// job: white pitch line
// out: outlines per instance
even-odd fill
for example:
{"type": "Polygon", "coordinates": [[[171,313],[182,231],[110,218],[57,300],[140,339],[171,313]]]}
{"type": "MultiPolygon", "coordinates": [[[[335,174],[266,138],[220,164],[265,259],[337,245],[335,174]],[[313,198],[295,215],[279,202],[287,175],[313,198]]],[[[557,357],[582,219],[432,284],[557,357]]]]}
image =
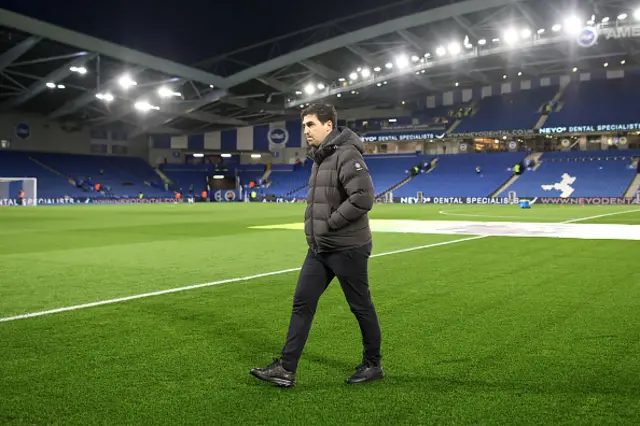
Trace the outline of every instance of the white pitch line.
{"type": "MultiPolygon", "coordinates": [[[[299,271],[301,268],[299,267],[241,277],[175,288],[135,295],[99,301],[78,305],[71,306],[7,317],[0,318],[0,322],[6,322],[48,315],[105,305],[173,293],[191,290],[223,284],[246,281],[299,271]]],[[[398,250],[374,254],[370,257],[378,257],[391,255],[441,246],[483,238],[487,236],[475,236],[473,237],[452,240],[398,250]]]]}
{"type": "Polygon", "coordinates": [[[571,219],[560,223],[562,223],[566,224],[571,223],[578,222],[586,220],[595,219],[605,217],[622,214],[637,212],[640,212],[640,209],[634,209],[632,210],[628,210],[619,212],[615,212],[604,214],[589,217],[583,218],[571,219]]]}
{"type": "MultiPolygon", "coordinates": [[[[6,322],[54,314],[116,303],[179,292],[229,283],[240,282],[299,271],[301,268],[298,267],[248,276],[228,279],[206,283],[157,291],[153,292],[100,301],[43,311],[8,317],[0,318],[0,322],[6,322]]],[[[392,251],[374,254],[370,257],[380,257],[436,247],[474,240],[486,238],[492,235],[480,235],[467,238],[458,239],[392,251]]],[[[615,215],[635,212],[640,211],[639,209],[617,212],[567,220],[560,224],[571,223],[615,215]]]]}

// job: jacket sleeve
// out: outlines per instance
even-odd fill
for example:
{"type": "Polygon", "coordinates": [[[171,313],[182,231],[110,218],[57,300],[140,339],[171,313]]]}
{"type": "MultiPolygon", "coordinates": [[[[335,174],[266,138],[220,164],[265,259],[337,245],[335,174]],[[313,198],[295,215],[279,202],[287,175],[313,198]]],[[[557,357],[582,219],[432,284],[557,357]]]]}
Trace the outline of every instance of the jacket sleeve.
{"type": "Polygon", "coordinates": [[[372,180],[368,169],[360,152],[354,149],[350,149],[345,152],[343,152],[338,162],[338,178],[347,195],[347,199],[341,203],[337,210],[332,214],[329,220],[329,227],[332,229],[340,229],[355,221],[372,209],[374,201],[374,190],[372,180]]]}

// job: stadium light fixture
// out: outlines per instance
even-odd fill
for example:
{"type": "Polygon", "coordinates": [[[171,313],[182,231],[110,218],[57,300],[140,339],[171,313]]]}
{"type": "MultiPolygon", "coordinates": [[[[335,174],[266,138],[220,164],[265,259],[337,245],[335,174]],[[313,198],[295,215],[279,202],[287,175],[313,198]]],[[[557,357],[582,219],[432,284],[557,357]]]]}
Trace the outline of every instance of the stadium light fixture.
{"type": "Polygon", "coordinates": [[[526,28],[521,30],[520,35],[522,39],[526,39],[530,38],[532,34],[530,29],[526,28]]]}
{"type": "Polygon", "coordinates": [[[346,79],[342,77],[337,80],[340,82],[345,82],[346,80],[346,79]]]}
{"type": "Polygon", "coordinates": [[[620,64],[623,65],[626,63],[626,59],[625,61],[624,59],[620,61],[620,64]]]}
{"type": "Polygon", "coordinates": [[[52,89],[56,88],[56,84],[52,82],[47,82],[46,85],[48,88],[52,88],[52,89]]]}
{"type": "Polygon", "coordinates": [[[195,153],[191,155],[195,158],[203,158],[204,156],[204,154],[202,153],[195,153]]]}
{"type": "Polygon", "coordinates": [[[361,74],[363,78],[369,78],[371,76],[371,72],[368,68],[364,68],[363,70],[362,68],[361,74]]]}
{"type": "Polygon", "coordinates": [[[215,175],[214,174],[213,179],[217,180],[221,180],[225,178],[224,177],[223,175],[215,175]]]}
{"type": "Polygon", "coordinates": [[[251,154],[251,158],[256,159],[261,158],[261,154],[251,154]]]}
{"type": "Polygon", "coordinates": [[[427,53],[424,54],[424,57],[427,58],[431,57],[431,54],[427,52],[427,53]]]}
{"type": "Polygon", "coordinates": [[[518,38],[516,31],[513,29],[508,29],[503,35],[503,40],[509,45],[514,45],[518,38]]]}
{"type": "Polygon", "coordinates": [[[564,21],[564,25],[565,31],[569,34],[575,35],[576,34],[580,31],[582,27],[581,20],[575,16],[571,16],[564,21]]]}
{"type": "Polygon", "coordinates": [[[339,98],[341,98],[342,94],[340,93],[339,92],[336,96],[339,98]]]}
{"type": "Polygon", "coordinates": [[[397,66],[401,69],[406,68],[409,64],[409,60],[406,55],[399,55],[395,60],[397,66]]]}
{"type": "Polygon", "coordinates": [[[448,45],[448,50],[450,54],[454,56],[459,54],[461,52],[461,48],[460,44],[456,42],[453,42],[448,45]]]}
{"type": "Polygon", "coordinates": [[[350,80],[354,81],[358,79],[358,75],[357,72],[351,72],[349,76],[350,80]]]}
{"type": "Polygon", "coordinates": [[[494,43],[498,43],[500,42],[500,38],[493,38],[492,41],[494,43]]]}
{"type": "Polygon", "coordinates": [[[393,64],[390,62],[389,62],[385,64],[385,68],[387,69],[391,69],[393,68],[393,64]]]}
{"type": "Polygon", "coordinates": [[[416,55],[412,55],[411,58],[412,61],[414,62],[418,62],[420,58],[416,55]]]}
{"type": "Polygon", "coordinates": [[[157,106],[151,105],[149,102],[145,101],[139,101],[134,104],[135,108],[140,111],[145,112],[152,110],[158,110],[161,109],[157,106]]]}
{"type": "Polygon", "coordinates": [[[382,85],[383,84],[379,82],[375,85],[377,85],[377,87],[381,87],[382,85]]]}
{"type": "Polygon", "coordinates": [[[602,23],[606,23],[609,22],[610,18],[608,17],[604,17],[601,21],[602,23]]]}
{"type": "Polygon", "coordinates": [[[623,13],[617,16],[618,21],[619,20],[624,20],[629,16],[625,13],[623,13]]]}
{"type": "Polygon", "coordinates": [[[507,75],[505,73],[503,76],[503,79],[507,79],[507,75]]]}
{"type": "Polygon", "coordinates": [[[640,20],[640,8],[639,8],[634,11],[633,15],[636,20],[640,20]]]}
{"type": "Polygon", "coordinates": [[[66,86],[62,84],[58,84],[57,87],[57,89],[65,89],[66,87],[66,86]]]}
{"type": "Polygon", "coordinates": [[[444,46],[440,46],[436,48],[436,54],[439,56],[444,56],[446,54],[446,50],[444,46]]]}
{"type": "Polygon", "coordinates": [[[301,95],[304,93],[301,91],[296,91],[295,94],[297,95],[301,95]]]}
{"type": "Polygon", "coordinates": [[[485,46],[487,42],[486,39],[480,39],[479,41],[478,39],[478,44],[483,46],[484,44],[485,46]]]}
{"type": "Polygon", "coordinates": [[[182,96],[181,93],[172,91],[172,90],[165,86],[163,86],[158,89],[158,95],[163,98],[168,98],[174,96],[178,97],[182,96]]]}
{"type": "Polygon", "coordinates": [[[79,74],[83,75],[87,73],[87,69],[84,67],[78,67],[72,66],[74,67],[70,67],[70,71],[75,72],[79,74]]]}
{"type": "Polygon", "coordinates": [[[557,32],[561,30],[562,29],[562,25],[558,24],[554,24],[556,25],[553,25],[551,29],[552,29],[553,32],[557,32]]]}
{"type": "Polygon", "coordinates": [[[517,75],[520,76],[522,75],[522,73],[520,70],[517,75]]]}
{"type": "Polygon", "coordinates": [[[458,87],[459,86],[459,82],[455,82],[455,86],[458,87]]]}
{"type": "Polygon", "coordinates": [[[311,84],[309,84],[305,86],[304,90],[307,95],[312,95],[314,92],[315,94],[315,87],[311,84]]]}
{"type": "Polygon", "coordinates": [[[382,68],[381,70],[381,67],[375,67],[374,70],[374,72],[381,72],[382,68]]]}
{"type": "Polygon", "coordinates": [[[114,96],[110,93],[106,92],[108,93],[97,93],[95,97],[106,102],[110,102],[114,100],[114,96]]]}
{"type": "Polygon", "coordinates": [[[609,63],[608,65],[608,62],[606,62],[602,65],[605,67],[608,67],[609,63]]]}
{"type": "Polygon", "coordinates": [[[544,30],[546,29],[542,28],[537,30],[537,34],[541,35],[542,34],[546,31],[544,30]]]}
{"type": "Polygon", "coordinates": [[[127,89],[129,88],[137,85],[137,82],[132,79],[129,75],[123,75],[118,81],[121,87],[125,88],[123,89],[127,89]]]}
{"type": "Polygon", "coordinates": [[[572,70],[573,72],[577,72],[578,70],[577,66],[576,68],[575,66],[572,70]]]}
{"type": "Polygon", "coordinates": [[[324,90],[326,86],[322,83],[318,83],[316,87],[319,89],[317,90],[324,90]]]}
{"type": "Polygon", "coordinates": [[[232,155],[229,153],[222,153],[221,156],[223,158],[231,158],[232,155]]]}

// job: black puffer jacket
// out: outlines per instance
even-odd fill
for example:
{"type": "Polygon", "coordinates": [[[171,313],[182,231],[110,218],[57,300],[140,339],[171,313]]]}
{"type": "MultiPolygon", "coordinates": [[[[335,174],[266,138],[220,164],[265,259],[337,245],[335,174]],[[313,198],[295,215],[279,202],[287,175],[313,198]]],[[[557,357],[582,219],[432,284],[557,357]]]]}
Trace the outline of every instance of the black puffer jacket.
{"type": "Polygon", "coordinates": [[[344,250],[368,244],[372,239],[368,216],[374,202],[373,184],[367,167],[363,159],[364,145],[358,135],[348,129],[337,129],[330,133],[320,146],[311,150],[309,156],[314,162],[310,179],[305,216],[305,233],[310,248],[317,253],[344,250]]]}

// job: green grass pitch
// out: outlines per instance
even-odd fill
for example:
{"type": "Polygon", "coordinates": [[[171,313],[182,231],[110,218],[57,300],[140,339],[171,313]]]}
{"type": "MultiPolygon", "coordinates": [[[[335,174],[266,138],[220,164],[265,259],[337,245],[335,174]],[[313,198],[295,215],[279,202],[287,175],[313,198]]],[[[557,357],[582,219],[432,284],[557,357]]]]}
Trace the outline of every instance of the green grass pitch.
{"type": "MultiPolygon", "coordinates": [[[[322,297],[293,389],[278,389],[249,376],[249,368],[266,365],[282,349],[298,272],[280,272],[300,266],[307,250],[304,235],[300,230],[254,229],[249,227],[301,222],[305,204],[264,204],[216,203],[192,205],[100,206],[72,206],[0,209],[0,319],[72,306],[248,276],[255,278],[0,323],[0,425],[116,425],[381,424],[640,424],[640,241],[505,237],[489,237],[375,257],[370,260],[371,289],[382,325],[385,380],[352,388],[343,382],[361,360],[360,332],[337,283],[333,283],[322,297]]],[[[585,217],[600,216],[580,223],[640,224],[640,207],[534,206],[530,211],[511,206],[376,205],[370,217],[377,219],[558,222],[585,217]]],[[[374,233],[374,253],[380,254],[461,239],[469,236],[402,233],[374,233]]]]}

